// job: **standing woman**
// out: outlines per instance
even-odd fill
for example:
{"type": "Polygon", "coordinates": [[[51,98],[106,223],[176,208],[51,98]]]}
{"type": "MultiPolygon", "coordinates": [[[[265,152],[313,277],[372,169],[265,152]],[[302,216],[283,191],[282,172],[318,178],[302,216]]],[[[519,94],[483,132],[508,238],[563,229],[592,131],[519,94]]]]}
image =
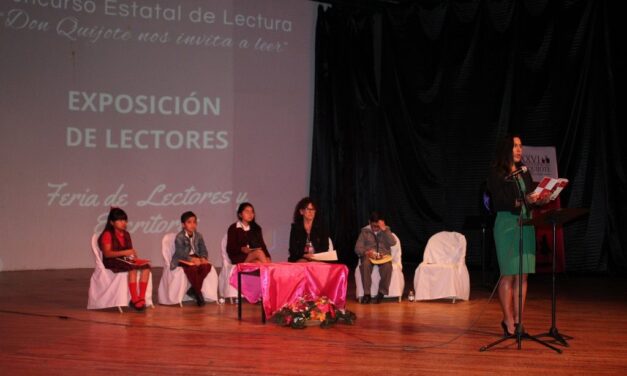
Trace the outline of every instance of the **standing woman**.
{"type": "Polygon", "coordinates": [[[145,309],[145,296],[148,282],[150,275],[150,264],[137,264],[133,262],[137,257],[137,252],[133,247],[130,235],[126,230],[128,218],[126,213],[122,209],[111,207],[105,228],[98,239],[98,243],[103,255],[103,263],[105,267],[115,273],[124,272],[128,272],[128,283],[131,296],[130,306],[136,310],[141,311],[145,309]],[[139,272],[139,285],[136,279],[139,272]]]}
{"type": "Polygon", "coordinates": [[[504,331],[504,336],[513,336],[518,324],[519,313],[524,311],[527,288],[527,275],[535,272],[535,259],[536,243],[534,226],[523,226],[523,263],[522,286],[523,307],[519,307],[519,239],[520,233],[519,218],[524,220],[531,218],[529,205],[540,205],[547,202],[537,200],[539,196],[529,194],[532,190],[532,181],[530,173],[525,170],[521,173],[512,176],[513,172],[518,171],[523,167],[522,158],[523,145],[519,136],[507,136],[498,143],[496,156],[491,168],[487,183],[494,209],[497,213],[494,228],[494,236],[498,261],[501,275],[498,291],[503,317],[501,324],[504,331]],[[520,185],[525,202],[519,199],[518,185],[520,185]]]}
{"type": "Polygon", "coordinates": [[[293,222],[291,226],[289,248],[289,253],[288,262],[306,262],[311,261],[314,253],[324,252],[328,251],[329,241],[328,231],[321,221],[316,215],[317,207],[309,197],[305,197],[298,202],[295,209],[293,217],[293,222]]]}
{"type": "Polygon", "coordinates": [[[234,223],[228,228],[227,237],[227,253],[233,264],[244,263],[264,263],[271,262],[271,258],[263,238],[261,227],[256,223],[254,207],[248,201],[240,204],[237,211],[238,221],[234,223]]]}

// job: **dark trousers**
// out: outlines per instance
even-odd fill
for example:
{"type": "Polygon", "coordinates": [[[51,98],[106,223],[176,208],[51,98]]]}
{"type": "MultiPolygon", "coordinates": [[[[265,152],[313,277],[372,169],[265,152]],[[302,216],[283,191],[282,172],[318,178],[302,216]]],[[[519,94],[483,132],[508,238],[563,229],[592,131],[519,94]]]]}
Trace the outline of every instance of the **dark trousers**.
{"type": "Polygon", "coordinates": [[[188,266],[186,265],[182,267],[192,287],[196,293],[202,296],[201,290],[204,279],[208,275],[211,270],[212,264],[199,264],[201,265],[188,266]]]}
{"type": "Polygon", "coordinates": [[[385,295],[389,294],[388,293],[389,287],[391,281],[392,271],[392,263],[388,262],[383,264],[373,265],[368,257],[362,257],[361,262],[360,271],[365,295],[370,295],[371,286],[372,282],[372,275],[373,267],[378,267],[381,279],[378,288],[378,293],[385,295]]]}

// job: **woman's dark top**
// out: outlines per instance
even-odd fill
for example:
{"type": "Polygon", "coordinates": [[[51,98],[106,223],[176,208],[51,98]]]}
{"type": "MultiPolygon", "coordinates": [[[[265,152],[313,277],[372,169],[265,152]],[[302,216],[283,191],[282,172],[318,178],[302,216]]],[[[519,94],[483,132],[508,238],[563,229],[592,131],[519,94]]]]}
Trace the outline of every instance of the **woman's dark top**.
{"type": "MultiPolygon", "coordinates": [[[[519,197],[518,188],[515,179],[506,179],[507,174],[506,174],[501,170],[496,168],[492,168],[488,177],[487,183],[487,187],[490,195],[492,208],[493,212],[504,211],[508,211],[517,214],[519,213],[521,208],[516,206],[516,201],[519,197]]],[[[532,181],[531,175],[528,171],[520,174],[524,181],[527,193],[531,192],[533,182],[532,181]]],[[[515,167],[519,168],[523,165],[518,165],[515,167]]]]}
{"type": "Polygon", "coordinates": [[[227,253],[232,263],[236,264],[246,261],[247,254],[241,251],[241,247],[257,248],[261,248],[267,257],[271,257],[270,256],[263,238],[261,227],[257,226],[250,226],[249,231],[246,231],[242,228],[237,226],[237,222],[228,227],[227,238],[227,253]]]}
{"type": "MultiPolygon", "coordinates": [[[[303,222],[292,223],[290,232],[289,251],[288,262],[295,262],[304,257],[304,250],[307,239],[307,234],[303,222]]],[[[310,233],[310,239],[316,253],[328,251],[329,241],[329,236],[327,228],[314,220],[310,233]]]]}

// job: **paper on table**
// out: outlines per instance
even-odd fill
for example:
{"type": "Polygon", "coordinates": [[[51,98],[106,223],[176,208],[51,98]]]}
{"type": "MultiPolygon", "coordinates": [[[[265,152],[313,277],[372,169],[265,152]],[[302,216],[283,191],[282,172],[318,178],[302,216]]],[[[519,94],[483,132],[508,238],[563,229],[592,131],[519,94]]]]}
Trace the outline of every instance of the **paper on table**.
{"type": "Polygon", "coordinates": [[[338,260],[337,256],[337,252],[335,250],[331,250],[333,251],[330,251],[318,253],[313,254],[312,259],[318,261],[336,261],[338,260]]]}

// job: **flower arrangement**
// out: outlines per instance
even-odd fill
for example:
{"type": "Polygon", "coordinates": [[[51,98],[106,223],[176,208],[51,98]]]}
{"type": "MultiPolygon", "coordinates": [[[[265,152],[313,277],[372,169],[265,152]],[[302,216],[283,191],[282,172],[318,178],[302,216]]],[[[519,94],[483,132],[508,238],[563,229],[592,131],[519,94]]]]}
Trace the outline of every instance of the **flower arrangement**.
{"type": "Polygon", "coordinates": [[[272,316],[272,321],[281,325],[299,329],[305,328],[308,322],[313,323],[319,322],[320,328],[327,328],[333,325],[339,321],[352,326],[356,318],[355,314],[351,311],[338,309],[332,301],[327,296],[322,296],[315,299],[309,295],[305,296],[298,298],[294,301],[285,305],[272,316]]]}

